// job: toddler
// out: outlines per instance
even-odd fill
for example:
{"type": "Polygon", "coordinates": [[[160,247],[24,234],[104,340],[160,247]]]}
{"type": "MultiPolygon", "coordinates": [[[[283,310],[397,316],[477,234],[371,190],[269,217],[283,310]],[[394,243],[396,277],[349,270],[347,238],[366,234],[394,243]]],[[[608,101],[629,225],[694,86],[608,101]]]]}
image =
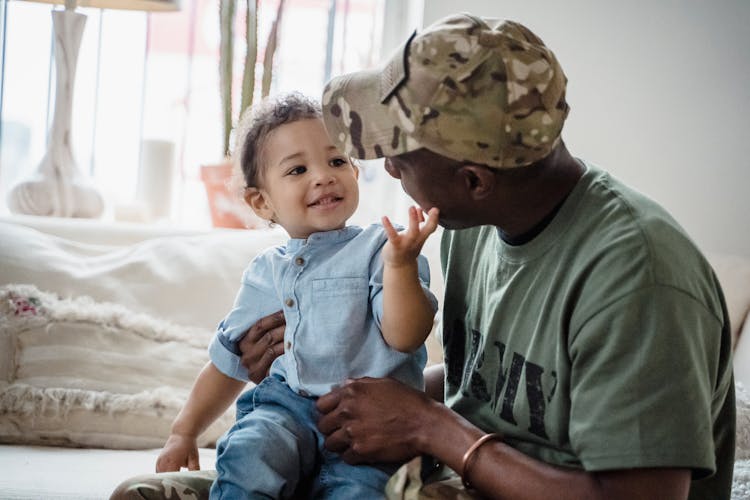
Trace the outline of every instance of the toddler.
{"type": "Polygon", "coordinates": [[[410,208],[408,229],[399,234],[386,217],[381,224],[362,228],[345,225],[358,206],[358,168],[332,144],[324,128],[319,104],[295,93],[263,101],[252,113],[239,136],[240,158],[245,185],[245,200],[258,216],[282,226],[291,237],[286,244],[269,249],[255,258],[243,274],[241,287],[230,312],[220,323],[209,350],[211,360],[197,378],[184,408],[175,420],[171,434],[157,462],[157,470],[194,464],[197,456],[196,437],[235,400],[249,379],[237,344],[249,327],[262,318],[282,308],[286,321],[283,354],[272,363],[269,376],[237,400],[237,422],[217,444],[217,478],[211,489],[210,498],[381,498],[386,481],[399,464],[350,465],[324,447],[324,438],[316,427],[315,399],[351,377],[391,377],[421,390],[426,353],[423,343],[431,329],[437,301],[429,291],[429,272],[426,259],[419,255],[424,242],[437,226],[437,209],[431,210],[426,221],[415,207],[410,208]]]}

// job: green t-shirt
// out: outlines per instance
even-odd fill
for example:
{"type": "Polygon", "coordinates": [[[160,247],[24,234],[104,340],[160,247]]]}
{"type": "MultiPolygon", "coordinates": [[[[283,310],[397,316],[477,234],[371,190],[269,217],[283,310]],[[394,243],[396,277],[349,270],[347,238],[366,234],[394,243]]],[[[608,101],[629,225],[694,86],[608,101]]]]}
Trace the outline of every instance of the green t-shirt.
{"type": "Polygon", "coordinates": [[[446,287],[443,322],[443,338],[446,361],[446,404],[485,431],[502,432],[507,442],[528,455],[548,463],[591,471],[643,467],[680,467],[694,470],[690,498],[730,498],[734,455],[735,413],[729,323],[722,293],[712,269],[678,224],[659,206],[591,165],[547,227],[530,242],[513,247],[502,241],[494,225],[444,232],[441,250],[446,287]]]}

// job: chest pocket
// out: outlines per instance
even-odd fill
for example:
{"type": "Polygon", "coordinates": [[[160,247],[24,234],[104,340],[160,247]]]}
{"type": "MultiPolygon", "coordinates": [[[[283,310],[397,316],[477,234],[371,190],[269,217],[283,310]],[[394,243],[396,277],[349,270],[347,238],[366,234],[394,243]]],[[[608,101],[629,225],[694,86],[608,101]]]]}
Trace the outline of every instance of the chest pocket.
{"type": "Polygon", "coordinates": [[[313,370],[300,370],[304,373],[316,373],[322,377],[321,381],[340,382],[350,375],[351,364],[367,341],[365,328],[369,305],[369,278],[361,277],[346,278],[320,279],[312,281],[311,314],[310,321],[311,335],[304,340],[304,363],[313,370]]]}
{"type": "Polygon", "coordinates": [[[340,383],[351,374],[352,362],[366,343],[365,330],[369,305],[369,282],[367,277],[347,277],[312,280],[311,285],[311,292],[309,316],[309,334],[297,339],[297,345],[304,354],[298,361],[299,377],[306,383],[340,383]]]}
{"type": "Polygon", "coordinates": [[[320,279],[312,281],[312,323],[316,337],[322,340],[321,344],[342,348],[351,343],[361,345],[364,326],[367,316],[369,304],[369,288],[368,279],[364,277],[346,277],[348,278],[320,279]]]}

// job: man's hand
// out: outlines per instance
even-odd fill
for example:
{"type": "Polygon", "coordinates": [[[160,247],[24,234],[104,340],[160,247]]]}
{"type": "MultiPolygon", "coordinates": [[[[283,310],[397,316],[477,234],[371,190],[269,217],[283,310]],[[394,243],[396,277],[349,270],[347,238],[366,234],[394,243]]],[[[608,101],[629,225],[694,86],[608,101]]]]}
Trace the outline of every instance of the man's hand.
{"type": "Polygon", "coordinates": [[[247,368],[250,380],[257,384],[268,375],[272,362],[279,356],[284,353],[284,343],[285,319],[282,311],[277,312],[262,318],[252,326],[238,343],[238,347],[242,353],[241,360],[242,365],[247,368]]]}
{"type": "Polygon", "coordinates": [[[171,434],[160,453],[156,463],[156,472],[170,472],[179,471],[182,467],[186,467],[190,470],[200,470],[198,447],[196,438],[177,434],[171,434]]]}
{"type": "Polygon", "coordinates": [[[433,207],[428,213],[428,218],[425,222],[422,210],[412,206],[409,210],[409,227],[401,233],[397,232],[387,217],[383,217],[382,221],[388,240],[383,249],[382,255],[385,263],[397,267],[407,264],[414,264],[426,240],[437,228],[439,211],[433,207]],[[421,228],[420,223],[425,223],[421,228]]]}
{"type": "Polygon", "coordinates": [[[426,428],[425,420],[428,416],[431,405],[437,404],[425,394],[392,379],[364,378],[350,381],[318,399],[317,407],[321,414],[318,424],[319,430],[326,436],[325,447],[331,451],[340,453],[347,463],[406,461],[422,453],[418,443],[423,442],[422,435],[426,428]]]}

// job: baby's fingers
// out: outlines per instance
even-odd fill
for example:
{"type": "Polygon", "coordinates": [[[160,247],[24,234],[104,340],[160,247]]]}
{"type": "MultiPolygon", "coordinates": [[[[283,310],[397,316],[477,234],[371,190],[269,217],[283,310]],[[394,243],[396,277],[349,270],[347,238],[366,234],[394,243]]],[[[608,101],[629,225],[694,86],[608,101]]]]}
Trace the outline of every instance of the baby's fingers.
{"type": "Polygon", "coordinates": [[[421,215],[421,211],[412,205],[409,209],[409,226],[407,232],[413,237],[419,234],[420,230],[421,215]]]}
{"type": "Polygon", "coordinates": [[[199,456],[196,452],[189,454],[187,464],[188,470],[192,471],[196,470],[200,470],[200,467],[199,456]]]}
{"type": "Polygon", "coordinates": [[[439,213],[439,209],[436,207],[432,207],[427,214],[428,218],[422,228],[421,233],[426,237],[433,233],[436,229],[438,225],[439,213]]]}
{"type": "Polygon", "coordinates": [[[394,239],[398,237],[398,233],[391,223],[387,216],[383,216],[381,220],[383,226],[387,236],[389,240],[393,241],[394,239]]]}

